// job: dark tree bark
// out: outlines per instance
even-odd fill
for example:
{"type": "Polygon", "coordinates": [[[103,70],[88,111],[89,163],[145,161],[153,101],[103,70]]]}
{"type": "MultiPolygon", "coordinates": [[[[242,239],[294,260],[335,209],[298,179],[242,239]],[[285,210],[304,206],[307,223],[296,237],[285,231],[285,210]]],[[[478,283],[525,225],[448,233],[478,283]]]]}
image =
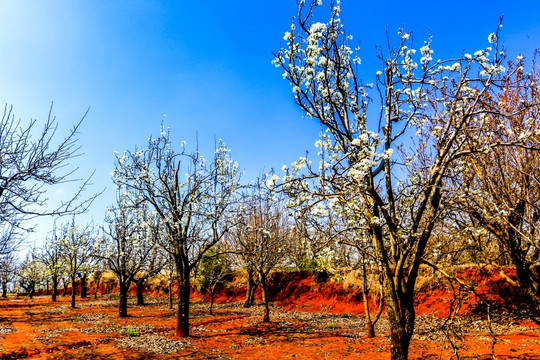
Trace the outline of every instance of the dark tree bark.
{"type": "Polygon", "coordinates": [[[169,304],[169,309],[173,309],[173,295],[172,282],[168,282],[168,286],[169,304]]]}
{"type": "Polygon", "coordinates": [[[53,275],[52,278],[52,285],[53,289],[52,294],[52,301],[55,302],[57,301],[58,291],[58,276],[53,275]]]}
{"type": "Polygon", "coordinates": [[[177,321],[176,336],[184,338],[185,337],[189,337],[189,319],[190,297],[190,276],[189,266],[179,265],[184,268],[179,269],[177,278],[178,284],[178,302],[177,321]]]}
{"type": "Polygon", "coordinates": [[[74,274],[71,279],[72,288],[71,289],[71,307],[74,308],[76,307],[76,298],[75,300],[76,292],[75,290],[76,286],[76,278],[74,274]]]}
{"type": "Polygon", "coordinates": [[[124,283],[126,282],[121,281],[119,284],[120,293],[119,294],[119,316],[122,317],[128,317],[127,310],[128,296],[129,284],[124,283]]]}
{"type": "Polygon", "coordinates": [[[261,289],[262,293],[262,300],[264,304],[264,309],[263,322],[270,322],[269,312],[269,299],[267,289],[267,285],[266,276],[261,275],[260,280],[261,289]]]}
{"type": "Polygon", "coordinates": [[[31,282],[30,285],[29,298],[32,299],[33,299],[33,298],[35,291],[35,283],[33,282],[31,282]]]}
{"type": "Polygon", "coordinates": [[[62,281],[63,283],[63,287],[62,296],[66,296],[67,294],[69,280],[67,278],[63,278],[62,281]]]}
{"type": "Polygon", "coordinates": [[[87,298],[87,279],[88,275],[85,273],[80,277],[81,283],[81,298],[87,298]]]}
{"type": "Polygon", "coordinates": [[[213,309],[215,297],[215,295],[217,288],[218,283],[214,283],[210,288],[209,290],[211,299],[210,303],[209,312],[210,315],[213,315],[213,309]]]}
{"type": "Polygon", "coordinates": [[[143,306],[145,305],[144,300],[143,289],[144,291],[144,285],[146,281],[146,279],[141,279],[136,281],[135,282],[136,286],[137,304],[139,306],[143,306]]]}
{"type": "Polygon", "coordinates": [[[254,305],[254,298],[256,289],[258,285],[259,284],[255,281],[254,276],[255,271],[253,270],[248,270],[247,286],[246,297],[243,307],[248,308],[254,305]]]}
{"type": "Polygon", "coordinates": [[[97,296],[100,284],[101,277],[97,277],[96,280],[96,286],[94,294],[94,299],[97,299],[97,296]]]}

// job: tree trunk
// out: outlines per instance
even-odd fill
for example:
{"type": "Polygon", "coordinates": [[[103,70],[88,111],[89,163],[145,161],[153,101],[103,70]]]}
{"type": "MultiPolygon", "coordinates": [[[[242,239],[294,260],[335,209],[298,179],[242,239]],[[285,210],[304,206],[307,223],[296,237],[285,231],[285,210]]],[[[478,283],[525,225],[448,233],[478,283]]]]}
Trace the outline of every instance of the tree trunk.
{"type": "Polygon", "coordinates": [[[143,292],[145,280],[139,280],[135,282],[136,284],[137,303],[138,306],[143,306],[145,305],[144,300],[143,292]]]}
{"type": "Polygon", "coordinates": [[[33,283],[31,283],[30,288],[29,298],[32,299],[33,299],[33,297],[35,290],[35,284],[33,283]]]}
{"type": "Polygon", "coordinates": [[[365,314],[366,326],[367,337],[371,338],[375,337],[375,325],[379,319],[382,313],[384,302],[384,296],[382,284],[379,283],[380,287],[380,293],[379,306],[377,312],[372,319],[369,307],[369,298],[370,286],[367,279],[368,273],[366,267],[365,259],[363,256],[362,261],[362,294],[365,314]]]}
{"type": "Polygon", "coordinates": [[[87,275],[86,273],[81,276],[81,298],[87,298],[87,275]]]}
{"type": "MultiPolygon", "coordinates": [[[[540,316],[540,280],[538,277],[538,270],[529,268],[531,264],[526,261],[527,256],[523,254],[521,242],[519,238],[521,236],[509,225],[501,238],[499,235],[499,241],[503,244],[501,244],[510,256],[511,262],[516,270],[517,282],[520,288],[526,292],[530,297],[534,304],[534,306],[540,316]]],[[[519,210],[518,214],[512,213],[509,217],[509,224],[517,224],[519,220],[519,216],[524,212],[519,210]]]]}
{"type": "Polygon", "coordinates": [[[96,282],[96,286],[94,295],[94,299],[97,299],[97,295],[100,283],[100,281],[101,277],[97,277],[95,280],[96,282]]]}
{"type": "Polygon", "coordinates": [[[213,311],[214,299],[216,287],[217,284],[215,284],[211,286],[210,292],[211,300],[209,310],[209,314],[212,315],[213,315],[213,311]]]}
{"type": "Polygon", "coordinates": [[[128,317],[127,310],[128,294],[129,284],[126,284],[125,281],[119,281],[119,286],[120,290],[119,297],[119,317],[128,317]]]}
{"type": "Polygon", "coordinates": [[[168,283],[169,301],[169,309],[173,310],[173,297],[172,286],[172,282],[170,282],[168,283]]]}
{"type": "Polygon", "coordinates": [[[371,319],[368,300],[368,295],[366,290],[365,289],[362,293],[363,298],[365,315],[366,324],[367,338],[371,338],[375,337],[374,325],[371,319]]]}
{"type": "Polygon", "coordinates": [[[189,336],[189,318],[190,296],[190,273],[188,264],[182,264],[183,269],[178,269],[178,274],[177,278],[178,284],[178,300],[177,321],[176,336],[184,338],[189,336]]]}
{"type": "Polygon", "coordinates": [[[415,314],[413,300],[413,296],[410,294],[402,293],[399,299],[395,293],[394,296],[388,296],[388,292],[386,295],[386,308],[390,326],[391,344],[391,360],[407,360],[410,343],[413,334],[415,322],[415,314]]]}
{"type": "Polygon", "coordinates": [[[248,273],[246,297],[245,301],[243,305],[244,308],[248,308],[254,304],[254,296],[257,285],[254,279],[254,271],[249,269],[248,273]]]}
{"type": "Polygon", "coordinates": [[[52,295],[52,301],[55,302],[57,301],[58,291],[58,277],[53,275],[52,278],[52,284],[53,288],[52,295]]]}
{"type": "Polygon", "coordinates": [[[391,360],[408,360],[408,352],[410,344],[411,336],[404,330],[404,326],[397,327],[392,325],[391,330],[391,360]]]}
{"type": "Polygon", "coordinates": [[[71,307],[73,308],[77,307],[75,306],[76,304],[75,297],[76,293],[75,291],[76,283],[75,276],[73,276],[71,280],[72,287],[71,290],[71,307]]]}
{"type": "Polygon", "coordinates": [[[63,289],[62,296],[66,296],[68,287],[68,281],[64,278],[62,279],[63,285],[63,289]]]}
{"type": "Polygon", "coordinates": [[[5,298],[7,297],[7,282],[8,281],[4,280],[2,282],[2,297],[5,298]]]}
{"type": "Polygon", "coordinates": [[[258,286],[258,283],[256,282],[254,282],[252,287],[251,289],[251,293],[249,299],[249,305],[252,306],[255,304],[255,293],[258,286]]]}
{"type": "Polygon", "coordinates": [[[246,294],[245,300],[243,306],[245,308],[249,308],[251,305],[250,300],[252,285],[252,283],[249,278],[248,278],[246,294]]]}
{"type": "Polygon", "coordinates": [[[260,277],[260,282],[262,294],[262,300],[264,304],[264,309],[263,322],[270,322],[269,311],[269,300],[267,292],[267,287],[266,278],[263,274],[260,277]]]}

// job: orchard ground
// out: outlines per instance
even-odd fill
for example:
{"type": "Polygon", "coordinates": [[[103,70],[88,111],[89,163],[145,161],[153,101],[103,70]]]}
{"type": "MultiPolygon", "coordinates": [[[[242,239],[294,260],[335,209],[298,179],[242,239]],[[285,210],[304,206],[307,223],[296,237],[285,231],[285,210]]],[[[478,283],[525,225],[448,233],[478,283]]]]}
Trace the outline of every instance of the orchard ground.
{"type": "MultiPolygon", "coordinates": [[[[118,296],[114,293],[77,300],[77,309],[70,309],[69,296],[60,296],[58,302],[53,303],[49,296],[37,296],[33,299],[12,296],[0,301],[0,359],[30,358],[35,359],[266,359],[388,359],[390,346],[388,325],[384,317],[376,324],[376,338],[366,338],[361,294],[350,279],[337,281],[305,272],[274,273],[271,290],[273,303],[270,323],[262,323],[262,307],[258,304],[248,309],[241,307],[245,289],[241,281],[237,280],[218,292],[213,316],[208,313],[208,296],[194,290],[191,312],[192,337],[180,340],[174,336],[175,311],[168,308],[167,297],[162,287],[147,289],[145,306],[136,306],[132,295],[127,318],[118,318],[118,296]]],[[[474,286],[476,294],[465,291],[457,302],[447,281],[432,274],[426,277],[418,289],[417,322],[409,356],[413,359],[440,359],[457,358],[452,341],[461,359],[491,359],[494,353],[497,359],[540,359],[540,327],[525,298],[515,289],[505,283],[495,271],[468,269],[456,270],[455,274],[474,286]],[[482,299],[490,301],[489,322],[486,304],[482,299]],[[456,314],[453,323],[449,323],[449,315],[456,314]]],[[[111,283],[104,283],[101,289],[111,288],[111,283]]],[[[371,306],[375,313],[376,298],[371,306]]]]}

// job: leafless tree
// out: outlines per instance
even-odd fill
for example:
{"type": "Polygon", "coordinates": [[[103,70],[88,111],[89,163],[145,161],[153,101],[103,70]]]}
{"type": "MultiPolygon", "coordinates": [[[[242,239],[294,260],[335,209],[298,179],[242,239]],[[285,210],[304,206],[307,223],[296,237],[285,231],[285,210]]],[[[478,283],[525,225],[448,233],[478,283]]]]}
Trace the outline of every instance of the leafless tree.
{"type": "Polygon", "coordinates": [[[209,314],[213,316],[213,308],[216,290],[232,277],[232,270],[231,261],[225,248],[217,245],[205,254],[199,264],[196,278],[198,283],[198,288],[203,294],[207,293],[210,294],[210,299],[209,314]]]}
{"type": "MultiPolygon", "coordinates": [[[[540,314],[540,236],[538,231],[540,227],[540,141],[540,95],[538,71],[535,63],[529,75],[518,69],[516,78],[505,79],[502,91],[489,97],[484,104],[490,110],[495,107],[501,107],[513,116],[502,116],[497,112],[490,112],[484,127],[498,133],[501,142],[517,143],[513,146],[497,147],[481,153],[473,153],[464,159],[464,170],[452,178],[456,193],[450,206],[464,213],[469,217],[465,223],[466,228],[470,233],[470,240],[475,235],[485,239],[491,237],[498,246],[497,258],[484,259],[498,268],[501,275],[508,281],[528,293],[540,314]],[[497,265],[502,263],[512,265],[516,271],[516,281],[506,274],[504,268],[497,265]],[[526,143],[516,142],[520,136],[526,139],[526,143]]],[[[521,65],[510,64],[510,69],[514,70],[521,65]]]]}
{"type": "Polygon", "coordinates": [[[9,223],[5,223],[0,226],[0,256],[8,255],[17,251],[19,247],[24,240],[25,236],[20,228],[20,220],[13,219],[13,221],[9,223]]]}
{"type": "MultiPolygon", "coordinates": [[[[71,307],[76,308],[76,292],[77,278],[80,273],[87,273],[89,266],[93,260],[95,252],[95,240],[96,235],[95,230],[92,225],[87,225],[81,228],[75,223],[75,218],[74,216],[72,222],[65,224],[60,228],[59,241],[61,244],[67,275],[71,283],[71,307]]],[[[66,284],[64,281],[64,295],[66,290],[66,284]]]]}
{"type": "Polygon", "coordinates": [[[18,276],[20,285],[29,295],[30,299],[32,299],[35,293],[37,287],[43,281],[45,277],[44,272],[44,268],[42,264],[37,258],[37,254],[35,249],[30,249],[25,258],[19,269],[18,276]]]}
{"type": "MultiPolygon", "coordinates": [[[[264,323],[270,321],[268,282],[269,272],[282,262],[286,256],[286,245],[291,234],[291,221],[286,213],[284,201],[277,196],[279,195],[257,180],[253,186],[251,192],[244,194],[239,206],[237,216],[238,221],[233,230],[229,235],[230,245],[239,256],[247,272],[252,271],[256,275],[261,286],[262,298],[265,307],[263,318],[264,323]]],[[[252,292],[247,294],[246,301],[251,301],[254,290],[253,284],[248,284],[248,290],[251,286],[252,292]]]]}
{"type": "Polygon", "coordinates": [[[120,291],[119,302],[119,317],[127,317],[127,311],[128,291],[131,284],[139,273],[145,269],[149,260],[157,245],[147,234],[146,227],[153,224],[145,223],[144,214],[146,209],[142,203],[138,208],[130,203],[129,195],[126,191],[118,194],[117,204],[113,207],[108,209],[106,220],[108,224],[101,239],[96,256],[106,261],[109,267],[117,277],[120,291]]]}
{"type": "Polygon", "coordinates": [[[52,301],[57,301],[59,282],[62,274],[66,269],[63,249],[62,244],[59,240],[55,223],[50,237],[45,242],[44,246],[38,253],[39,262],[40,260],[46,269],[47,275],[52,281],[52,301]]]}
{"type": "Polygon", "coordinates": [[[96,258],[98,258],[92,270],[92,278],[95,284],[94,299],[97,299],[98,293],[103,275],[108,269],[107,263],[98,257],[96,258]]]}
{"type": "Polygon", "coordinates": [[[16,255],[13,253],[9,253],[0,257],[0,280],[2,288],[2,297],[5,298],[7,297],[8,284],[13,281],[16,277],[18,270],[18,265],[16,255]]]}
{"type": "Polygon", "coordinates": [[[62,138],[58,135],[58,124],[56,119],[52,114],[52,105],[47,119],[39,130],[39,121],[31,119],[27,124],[21,120],[16,120],[11,108],[6,105],[0,123],[0,223],[5,230],[10,226],[15,229],[23,226],[22,220],[44,215],[63,215],[83,212],[93,200],[95,196],[86,199],[82,198],[83,191],[88,187],[90,178],[82,181],[74,177],[75,169],[68,170],[69,162],[80,155],[80,147],[77,142],[77,136],[80,126],[86,115],[70,129],[66,136],[62,138]],[[53,186],[63,184],[69,182],[77,182],[81,185],[71,197],[61,201],[51,209],[47,208],[50,202],[46,194],[47,190],[53,186]]]}

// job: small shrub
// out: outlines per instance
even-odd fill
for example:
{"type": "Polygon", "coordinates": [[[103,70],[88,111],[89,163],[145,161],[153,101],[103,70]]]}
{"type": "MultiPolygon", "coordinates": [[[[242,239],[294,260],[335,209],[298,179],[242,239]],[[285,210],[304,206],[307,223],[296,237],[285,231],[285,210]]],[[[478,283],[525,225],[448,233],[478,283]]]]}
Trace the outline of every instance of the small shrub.
{"type": "Polygon", "coordinates": [[[128,326],[122,330],[122,334],[125,334],[129,336],[130,337],[138,337],[140,334],[138,330],[134,327],[132,326],[128,326]]]}

